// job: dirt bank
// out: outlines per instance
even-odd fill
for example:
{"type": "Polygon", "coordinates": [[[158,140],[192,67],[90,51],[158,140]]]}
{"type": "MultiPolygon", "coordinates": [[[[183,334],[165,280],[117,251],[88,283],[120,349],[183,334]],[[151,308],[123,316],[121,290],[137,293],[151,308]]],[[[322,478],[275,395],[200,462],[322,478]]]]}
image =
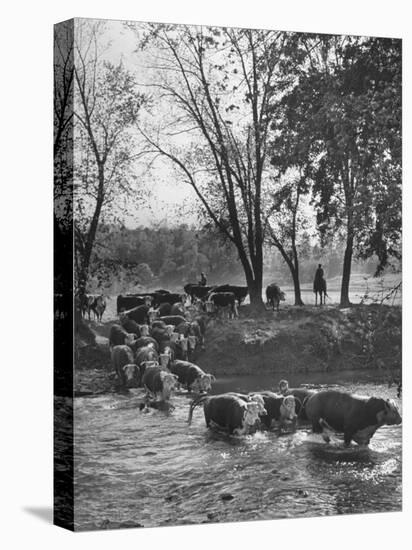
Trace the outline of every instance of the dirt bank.
{"type": "MultiPolygon", "coordinates": [[[[239,320],[210,320],[206,335],[206,350],[196,355],[195,362],[205,370],[217,376],[233,375],[322,372],[363,369],[375,369],[378,378],[396,379],[400,377],[401,354],[401,308],[396,306],[356,306],[345,309],[333,307],[286,307],[278,313],[266,312],[258,316],[251,316],[248,306],[242,307],[239,320]]],[[[116,381],[111,371],[107,337],[111,323],[91,326],[98,336],[96,348],[86,347],[79,349],[76,367],[75,387],[77,395],[92,394],[116,390],[116,381]]]]}

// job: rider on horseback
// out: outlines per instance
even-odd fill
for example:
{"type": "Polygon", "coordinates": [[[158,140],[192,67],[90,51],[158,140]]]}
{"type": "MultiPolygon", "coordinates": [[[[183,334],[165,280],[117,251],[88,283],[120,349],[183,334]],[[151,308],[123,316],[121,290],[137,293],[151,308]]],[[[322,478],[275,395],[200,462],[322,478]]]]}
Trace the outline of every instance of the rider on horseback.
{"type": "Polygon", "coordinates": [[[313,286],[313,291],[315,294],[315,303],[317,306],[317,298],[318,292],[320,299],[320,304],[325,303],[325,297],[329,295],[327,295],[327,288],[326,281],[324,278],[324,271],[321,264],[318,264],[318,267],[316,271],[313,286]]]}

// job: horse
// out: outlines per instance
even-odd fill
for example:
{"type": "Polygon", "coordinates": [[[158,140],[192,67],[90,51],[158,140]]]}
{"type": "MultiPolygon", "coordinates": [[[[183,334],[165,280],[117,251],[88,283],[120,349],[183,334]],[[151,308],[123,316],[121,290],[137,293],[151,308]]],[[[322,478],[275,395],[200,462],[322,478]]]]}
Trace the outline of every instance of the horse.
{"type": "Polygon", "coordinates": [[[313,287],[313,291],[315,294],[315,305],[317,305],[317,301],[318,295],[319,294],[320,301],[320,305],[325,304],[325,299],[327,295],[328,297],[327,291],[327,287],[326,280],[322,277],[315,277],[313,287]]]}

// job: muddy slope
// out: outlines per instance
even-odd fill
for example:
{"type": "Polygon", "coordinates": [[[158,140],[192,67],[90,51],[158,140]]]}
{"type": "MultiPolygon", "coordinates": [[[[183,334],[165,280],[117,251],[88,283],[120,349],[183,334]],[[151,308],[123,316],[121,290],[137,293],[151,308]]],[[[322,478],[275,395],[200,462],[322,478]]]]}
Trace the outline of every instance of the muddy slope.
{"type": "MultiPolygon", "coordinates": [[[[383,374],[388,379],[400,377],[401,355],[401,331],[402,313],[400,307],[380,306],[356,306],[346,309],[331,307],[286,307],[278,313],[266,312],[258,316],[252,316],[247,305],[241,308],[240,319],[222,321],[213,318],[207,327],[205,351],[199,352],[194,361],[205,370],[217,376],[278,373],[321,372],[361,369],[375,369],[381,380],[383,374]]],[[[107,338],[112,322],[100,326],[92,325],[97,337],[97,345],[80,347],[77,354],[75,381],[76,395],[96,394],[116,390],[116,381],[111,369],[107,338]]]]}

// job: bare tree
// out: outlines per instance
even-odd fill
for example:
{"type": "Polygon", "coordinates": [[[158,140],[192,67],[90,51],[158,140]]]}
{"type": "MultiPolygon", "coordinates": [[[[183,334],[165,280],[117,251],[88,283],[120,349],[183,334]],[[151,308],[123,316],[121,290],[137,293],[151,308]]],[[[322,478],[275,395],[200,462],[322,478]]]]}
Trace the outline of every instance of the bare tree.
{"type": "Polygon", "coordinates": [[[149,145],[147,152],[162,155],[174,163],[184,181],[192,187],[206,215],[236,248],[245,274],[252,306],[263,307],[262,292],[264,225],[263,198],[266,190],[268,166],[267,157],[268,133],[274,99],[281,93],[279,65],[282,59],[282,48],[286,34],[277,32],[157,25],[146,27],[146,36],[140,43],[143,48],[153,48],[154,63],[151,68],[152,80],[150,84],[159,94],[159,109],[164,109],[163,125],[155,129],[140,128],[149,145]]]}

